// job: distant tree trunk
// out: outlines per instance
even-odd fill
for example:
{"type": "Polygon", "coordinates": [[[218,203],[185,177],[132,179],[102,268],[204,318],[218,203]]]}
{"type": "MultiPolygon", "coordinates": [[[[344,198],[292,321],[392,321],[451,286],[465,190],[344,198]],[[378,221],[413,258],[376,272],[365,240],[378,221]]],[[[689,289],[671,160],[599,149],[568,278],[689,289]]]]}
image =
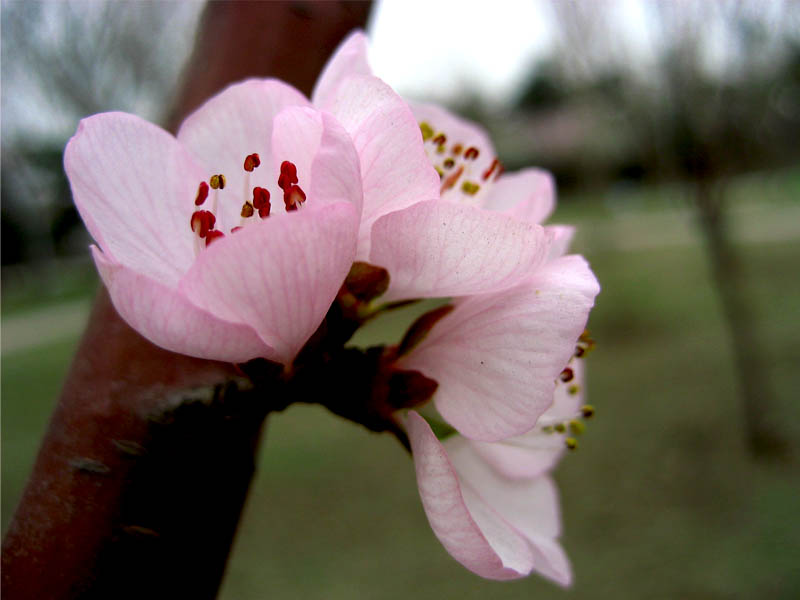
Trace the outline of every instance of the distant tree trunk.
{"type": "MultiPolygon", "coordinates": [[[[165,351],[145,340],[118,317],[105,291],[101,289],[22,498],[3,542],[2,593],[7,600],[34,598],[215,598],[253,473],[256,453],[269,400],[269,385],[262,382],[256,398],[248,382],[232,365],[190,358],[165,351]]],[[[168,124],[174,130],[185,115],[226,84],[250,76],[277,76],[308,92],[332,50],[351,29],[365,26],[370,2],[210,2],[201,19],[194,53],[168,124]]]]}
{"type": "Polygon", "coordinates": [[[769,367],[759,340],[751,301],[748,297],[746,280],[737,251],[728,234],[725,205],[725,187],[723,181],[704,178],[696,182],[695,204],[701,230],[705,240],[713,279],[717,289],[731,342],[743,405],[743,413],[749,449],[755,457],[774,457],[782,455],[786,449],[785,442],[779,434],[771,428],[769,420],[770,411],[774,404],[774,395],[769,376],[769,367]]]}

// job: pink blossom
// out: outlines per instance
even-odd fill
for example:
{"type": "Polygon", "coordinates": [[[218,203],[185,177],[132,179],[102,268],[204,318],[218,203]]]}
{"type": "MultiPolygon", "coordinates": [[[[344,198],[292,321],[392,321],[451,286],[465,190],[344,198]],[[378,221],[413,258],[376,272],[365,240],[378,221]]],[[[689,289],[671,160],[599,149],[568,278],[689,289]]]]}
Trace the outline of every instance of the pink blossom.
{"type": "Polygon", "coordinates": [[[492,443],[476,442],[457,434],[439,442],[427,422],[414,411],[409,412],[407,427],[413,451],[420,495],[432,529],[449,553],[468,569],[484,577],[495,579],[514,579],[535,572],[564,586],[570,585],[572,578],[569,562],[558,541],[561,529],[557,490],[548,473],[560,459],[567,446],[565,439],[575,445],[575,439],[566,437],[583,428],[581,417],[591,416],[591,407],[582,407],[583,365],[579,358],[573,357],[556,387],[553,404],[540,419],[536,427],[524,435],[492,443]]]}
{"type": "Polygon", "coordinates": [[[252,80],[231,86],[207,102],[185,120],[176,137],[135,116],[121,113],[100,114],[84,119],[65,150],[65,165],[77,208],[99,247],[91,247],[97,267],[119,314],[138,332],[166,349],[194,356],[237,362],[260,356],[288,364],[321,322],[352,263],[355,253],[362,202],[359,160],[349,135],[331,115],[313,109],[307,99],[291,87],[275,80],[252,80]]]}

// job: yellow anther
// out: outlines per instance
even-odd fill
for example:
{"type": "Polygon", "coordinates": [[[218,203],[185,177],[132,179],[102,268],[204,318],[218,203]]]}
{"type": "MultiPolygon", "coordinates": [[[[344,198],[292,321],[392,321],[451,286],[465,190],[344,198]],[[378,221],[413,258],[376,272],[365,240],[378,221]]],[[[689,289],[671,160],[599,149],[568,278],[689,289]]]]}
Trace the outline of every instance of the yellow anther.
{"type": "Polygon", "coordinates": [[[420,128],[424,142],[432,138],[434,134],[434,129],[426,122],[424,121],[420,123],[420,128]]]}
{"type": "Polygon", "coordinates": [[[565,444],[568,449],[572,451],[572,450],[576,450],[578,446],[578,440],[572,437],[569,437],[565,439],[565,444]]]}
{"type": "Polygon", "coordinates": [[[480,187],[479,185],[473,182],[469,181],[463,181],[461,188],[462,192],[468,195],[475,195],[479,191],[480,187]]]}
{"type": "Polygon", "coordinates": [[[438,145],[436,150],[437,154],[444,154],[446,148],[444,144],[439,144],[441,145],[438,145]]]}
{"type": "Polygon", "coordinates": [[[218,174],[212,176],[209,181],[209,183],[212,189],[224,189],[226,184],[226,177],[222,174],[218,174]]]}
{"type": "Polygon", "coordinates": [[[575,395],[580,391],[580,387],[576,384],[574,384],[569,386],[567,392],[571,395],[575,395]]]}
{"type": "Polygon", "coordinates": [[[595,413],[595,408],[591,405],[587,404],[583,406],[580,408],[582,415],[585,418],[591,418],[595,413]]]}
{"type": "Polygon", "coordinates": [[[439,174],[440,178],[443,178],[444,176],[444,172],[442,168],[438,166],[436,166],[434,167],[437,173],[439,174]]]}
{"type": "Polygon", "coordinates": [[[554,426],[555,431],[559,433],[563,433],[566,431],[566,427],[564,423],[559,423],[554,426]]]}
{"type": "Polygon", "coordinates": [[[578,420],[570,420],[569,425],[570,431],[575,435],[579,435],[583,433],[585,429],[585,424],[578,420]]]}
{"type": "Polygon", "coordinates": [[[542,427],[542,432],[546,433],[547,434],[551,434],[555,431],[554,430],[553,426],[549,425],[542,427]]]}
{"type": "Polygon", "coordinates": [[[241,212],[241,218],[247,218],[251,217],[254,213],[254,209],[253,205],[249,202],[245,202],[242,207],[241,212]]]}

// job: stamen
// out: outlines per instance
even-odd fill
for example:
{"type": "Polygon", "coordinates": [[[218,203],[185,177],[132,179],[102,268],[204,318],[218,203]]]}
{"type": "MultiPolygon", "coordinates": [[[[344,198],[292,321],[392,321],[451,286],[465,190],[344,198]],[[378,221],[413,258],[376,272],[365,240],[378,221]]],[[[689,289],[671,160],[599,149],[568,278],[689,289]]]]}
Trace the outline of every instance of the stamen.
{"type": "Polygon", "coordinates": [[[193,213],[190,220],[190,226],[193,232],[201,238],[206,237],[214,227],[216,222],[216,218],[214,214],[209,211],[201,210],[193,213]]]}
{"type": "Polygon", "coordinates": [[[206,239],[206,246],[208,246],[214,241],[225,236],[221,231],[216,230],[212,230],[207,233],[206,239]]]}
{"type": "Polygon", "coordinates": [[[561,372],[560,377],[561,381],[566,382],[572,381],[574,378],[574,371],[569,366],[561,372]]]}
{"type": "Polygon", "coordinates": [[[444,145],[446,142],[447,138],[445,134],[443,133],[439,133],[434,137],[432,141],[434,145],[440,146],[444,145]]]}
{"type": "Polygon", "coordinates": [[[252,203],[253,207],[259,211],[259,216],[262,218],[269,216],[271,207],[270,204],[270,193],[266,188],[256,187],[253,190],[253,198],[252,203]]]}
{"type": "Polygon", "coordinates": [[[254,213],[254,205],[249,202],[245,202],[242,207],[240,214],[242,218],[247,218],[251,217],[254,213]]]}
{"type": "Polygon", "coordinates": [[[588,404],[581,407],[581,413],[584,418],[591,418],[595,413],[595,408],[591,405],[588,404]]]}
{"type": "Polygon", "coordinates": [[[298,180],[296,167],[291,161],[283,161],[280,168],[280,175],[278,181],[279,187],[284,190],[287,194],[291,185],[298,183],[298,180]]]}
{"type": "Polygon", "coordinates": [[[209,182],[211,187],[216,190],[219,189],[224,189],[226,184],[226,177],[222,174],[212,175],[209,182]]]}
{"type": "Polygon", "coordinates": [[[460,165],[457,170],[452,173],[446,177],[442,183],[440,193],[442,193],[454,187],[459,178],[464,170],[463,165],[460,165]]]}
{"type": "Polygon", "coordinates": [[[576,419],[574,419],[569,421],[569,428],[571,432],[575,435],[580,435],[585,431],[585,427],[584,423],[576,419]]]}
{"type": "Polygon", "coordinates": [[[259,155],[256,152],[247,156],[244,161],[244,171],[252,172],[255,168],[259,167],[261,163],[259,155]]]}
{"type": "Polygon", "coordinates": [[[209,194],[209,185],[204,181],[200,183],[195,201],[195,205],[199,206],[203,204],[207,198],[209,194]]]}
{"type": "Polygon", "coordinates": [[[572,451],[577,449],[578,445],[578,440],[573,437],[569,437],[565,439],[565,444],[568,449],[572,451]]]}
{"type": "Polygon", "coordinates": [[[451,151],[454,156],[459,156],[463,150],[463,145],[459,143],[457,143],[452,147],[451,151]]]}
{"type": "Polygon", "coordinates": [[[420,123],[420,129],[423,137],[423,141],[427,141],[433,137],[434,131],[430,124],[424,121],[420,123]]]}
{"type": "Polygon", "coordinates": [[[466,150],[464,154],[464,158],[468,160],[473,160],[477,159],[479,155],[479,151],[476,147],[472,146],[466,150]]]}
{"type": "Polygon", "coordinates": [[[499,159],[495,158],[492,162],[489,168],[482,174],[482,178],[485,182],[492,174],[500,165],[499,159]]]}
{"type": "Polygon", "coordinates": [[[450,169],[455,165],[455,161],[451,158],[447,158],[443,163],[443,165],[446,169],[450,169]]]}
{"type": "Polygon", "coordinates": [[[306,200],[306,195],[300,187],[296,185],[292,185],[285,191],[284,196],[285,207],[286,211],[296,211],[300,205],[302,205],[306,200]]]}
{"type": "Polygon", "coordinates": [[[480,190],[480,186],[474,182],[468,181],[464,181],[461,186],[461,190],[468,195],[474,195],[480,190]]]}

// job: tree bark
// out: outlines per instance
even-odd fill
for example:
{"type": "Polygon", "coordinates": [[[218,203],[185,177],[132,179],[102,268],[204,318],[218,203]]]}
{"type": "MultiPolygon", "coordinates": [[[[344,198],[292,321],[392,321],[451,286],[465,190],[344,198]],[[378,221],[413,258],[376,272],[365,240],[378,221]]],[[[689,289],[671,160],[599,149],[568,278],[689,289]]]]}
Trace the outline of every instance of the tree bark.
{"type": "MultiPolygon", "coordinates": [[[[152,345],[119,318],[105,290],[100,291],[30,477],[3,544],[2,594],[9,600],[28,598],[215,598],[251,480],[262,424],[270,403],[270,385],[261,380],[258,390],[232,365],[180,356],[152,345]]],[[[167,121],[171,130],[203,100],[231,82],[251,76],[275,76],[290,82],[307,94],[330,53],[351,29],[365,26],[370,2],[211,2],[201,18],[195,49],[176,103],[167,121]]],[[[281,385],[276,378],[274,390],[277,394],[281,385]]]]}

